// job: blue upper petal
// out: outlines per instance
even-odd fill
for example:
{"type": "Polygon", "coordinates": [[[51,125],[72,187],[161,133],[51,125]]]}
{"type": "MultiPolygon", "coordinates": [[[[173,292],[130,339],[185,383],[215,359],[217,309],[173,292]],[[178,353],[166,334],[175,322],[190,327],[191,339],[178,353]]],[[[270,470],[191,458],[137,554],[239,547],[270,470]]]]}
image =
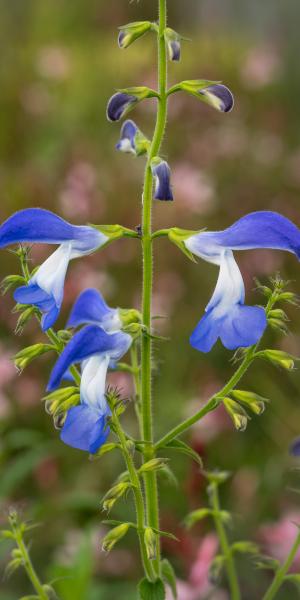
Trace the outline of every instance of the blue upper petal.
{"type": "Polygon", "coordinates": [[[111,313],[115,313],[115,309],[111,309],[106,303],[98,290],[91,288],[82,292],[78,297],[73,306],[69,319],[67,323],[67,327],[77,327],[78,325],[91,323],[101,325],[105,318],[110,316],[111,313]]]}
{"type": "Polygon", "coordinates": [[[74,249],[85,252],[102,245],[106,239],[104,235],[92,227],[86,226],[74,226],[64,220],[52,212],[41,208],[29,208],[17,212],[7,219],[0,227],[0,249],[13,244],[24,242],[37,242],[53,244],[59,244],[66,241],[74,241],[74,249]]]}
{"type": "Polygon", "coordinates": [[[300,259],[300,229],[285,217],[275,212],[269,211],[259,211],[248,214],[223,231],[215,232],[203,232],[190,237],[186,242],[187,247],[193,252],[204,257],[208,257],[218,253],[223,248],[230,248],[233,250],[244,250],[258,248],[265,248],[285,250],[294,253],[300,259]]]}
{"type": "Polygon", "coordinates": [[[69,446],[92,453],[95,453],[106,440],[110,432],[109,427],[106,426],[106,419],[107,415],[103,415],[97,410],[92,409],[85,405],[78,405],[80,406],[73,407],[68,411],[67,416],[60,435],[62,441],[69,446]]]}
{"type": "Polygon", "coordinates": [[[138,129],[135,123],[131,120],[126,120],[121,129],[120,140],[117,144],[115,149],[126,152],[135,152],[135,137],[138,129]]]}
{"type": "Polygon", "coordinates": [[[132,340],[128,334],[120,332],[108,334],[98,326],[94,325],[88,325],[74,335],[58,359],[51,373],[47,389],[50,391],[56,389],[65,373],[72,364],[81,362],[92,355],[106,353],[110,355],[110,358],[117,360],[127,352],[132,340]]]}

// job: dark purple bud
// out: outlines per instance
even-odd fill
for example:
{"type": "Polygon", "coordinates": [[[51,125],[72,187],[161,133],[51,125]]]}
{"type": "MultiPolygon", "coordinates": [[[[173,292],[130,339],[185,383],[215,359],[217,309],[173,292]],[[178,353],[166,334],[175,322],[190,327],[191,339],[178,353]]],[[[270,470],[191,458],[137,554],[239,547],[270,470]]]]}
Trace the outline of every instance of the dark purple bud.
{"type": "Polygon", "coordinates": [[[206,101],[218,110],[222,112],[230,112],[234,105],[234,100],[233,96],[231,92],[225,85],[221,84],[215,84],[199,90],[199,94],[205,97],[206,101]]]}
{"type": "Polygon", "coordinates": [[[111,97],[108,103],[107,110],[107,117],[109,121],[115,122],[120,120],[133,105],[137,103],[138,99],[136,96],[128,94],[122,92],[118,92],[111,97]]]}
{"type": "Polygon", "coordinates": [[[300,437],[294,440],[290,447],[290,454],[297,457],[300,456],[300,437]]]}
{"type": "Polygon", "coordinates": [[[170,183],[170,176],[171,172],[169,166],[166,161],[162,161],[157,159],[154,159],[151,166],[153,175],[155,178],[155,190],[154,199],[164,201],[173,201],[173,195],[170,183]]]}
{"type": "Polygon", "coordinates": [[[174,42],[170,42],[168,49],[169,49],[169,56],[171,61],[180,61],[181,55],[181,46],[180,42],[176,41],[172,41],[174,42]]]}

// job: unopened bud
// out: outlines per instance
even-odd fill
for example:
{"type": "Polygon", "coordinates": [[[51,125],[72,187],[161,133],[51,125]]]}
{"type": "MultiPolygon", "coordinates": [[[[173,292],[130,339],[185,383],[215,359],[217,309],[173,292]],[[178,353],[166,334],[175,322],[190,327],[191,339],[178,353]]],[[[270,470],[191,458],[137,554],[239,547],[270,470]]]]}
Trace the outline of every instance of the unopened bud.
{"type": "Polygon", "coordinates": [[[133,22],[126,25],[119,27],[120,31],[118,37],[118,44],[121,49],[124,49],[128,47],[135,41],[149,31],[152,27],[152,23],[149,21],[140,21],[138,22],[133,22]]]}
{"type": "Polygon", "coordinates": [[[128,523],[121,523],[123,524],[119,525],[111,530],[104,538],[102,542],[102,547],[103,551],[108,552],[110,552],[114,546],[119,540],[125,536],[128,531],[130,524],[128,523]]]}
{"type": "Polygon", "coordinates": [[[164,468],[166,464],[166,459],[160,458],[155,458],[148,461],[141,466],[138,472],[141,474],[147,472],[156,471],[164,468]]]}
{"type": "Polygon", "coordinates": [[[254,393],[246,391],[239,390],[235,390],[230,394],[234,399],[243,404],[256,414],[259,415],[263,413],[265,409],[265,404],[269,402],[269,400],[254,393]]]}
{"type": "Polygon", "coordinates": [[[56,349],[52,345],[40,343],[38,343],[23,349],[15,355],[14,359],[14,363],[17,369],[21,371],[36,358],[42,355],[51,350],[56,349]]]}
{"type": "Polygon", "coordinates": [[[0,292],[4,295],[6,294],[9,289],[18,285],[23,286],[21,285],[26,285],[26,281],[24,277],[17,275],[9,275],[3,279],[0,285],[0,292]]]}
{"type": "Polygon", "coordinates": [[[157,546],[156,540],[156,536],[152,528],[148,527],[146,527],[144,534],[144,540],[146,548],[147,556],[149,560],[154,560],[156,557],[156,544],[157,546]]]}
{"type": "Polygon", "coordinates": [[[139,311],[135,309],[119,309],[119,315],[122,323],[122,327],[127,326],[134,324],[140,324],[142,319],[140,311],[139,311]]]}
{"type": "Polygon", "coordinates": [[[233,421],[234,425],[237,430],[242,432],[246,430],[248,420],[248,416],[245,410],[236,402],[230,398],[223,398],[223,402],[227,412],[233,421]]]}
{"type": "Polygon", "coordinates": [[[258,357],[264,358],[268,360],[277,366],[279,366],[287,370],[293,370],[295,365],[295,361],[299,359],[283,351],[270,349],[269,349],[258,352],[256,355],[258,357]]]}
{"type": "Polygon", "coordinates": [[[108,491],[103,500],[102,503],[103,510],[109,512],[117,500],[127,492],[132,486],[132,484],[128,482],[120,482],[114,486],[108,491]]]}
{"type": "Polygon", "coordinates": [[[165,38],[168,52],[169,60],[172,61],[180,61],[181,55],[181,41],[182,37],[177,32],[170,28],[166,28],[165,33],[165,38]]]}

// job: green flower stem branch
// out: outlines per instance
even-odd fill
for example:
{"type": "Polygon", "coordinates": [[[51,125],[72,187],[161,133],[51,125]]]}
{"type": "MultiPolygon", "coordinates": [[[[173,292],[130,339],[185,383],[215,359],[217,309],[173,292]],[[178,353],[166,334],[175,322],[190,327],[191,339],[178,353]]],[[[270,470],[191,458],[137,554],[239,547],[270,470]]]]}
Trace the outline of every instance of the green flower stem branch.
{"type": "Polygon", "coordinates": [[[27,528],[25,524],[19,523],[17,515],[13,511],[9,517],[9,521],[11,528],[11,536],[14,540],[18,548],[12,551],[13,559],[8,567],[13,570],[19,566],[23,566],[32,585],[40,600],[48,600],[49,597],[44,585],[41,582],[35,570],[30,557],[29,552],[23,538],[23,533],[27,528]]]}
{"type": "Polygon", "coordinates": [[[133,492],[135,503],[137,522],[137,529],[139,540],[142,560],[145,572],[149,580],[155,580],[156,578],[153,568],[152,563],[148,558],[144,539],[145,521],[144,501],[140,481],[139,476],[136,470],[132,456],[128,447],[127,440],[118,418],[115,413],[113,413],[112,420],[115,432],[120,442],[123,456],[128,470],[130,481],[132,485],[133,492]]]}
{"type": "MultiPolygon", "coordinates": [[[[256,357],[256,353],[260,342],[259,343],[249,348],[246,352],[244,358],[236,371],[223,388],[216,394],[198,411],[193,415],[182,422],[171,430],[155,444],[155,449],[157,450],[165,446],[184,432],[210,412],[219,406],[222,401],[222,398],[226,397],[236,386],[245,374],[256,357]]],[[[265,310],[267,317],[277,300],[276,291],[269,299],[265,310]]]]}
{"type": "Polygon", "coordinates": [[[282,566],[278,570],[273,580],[271,585],[264,596],[263,595],[263,600],[273,600],[280,588],[283,584],[285,582],[285,578],[289,570],[292,565],[300,545],[300,531],[299,531],[294,543],[286,560],[282,566]]]}
{"type": "Polygon", "coordinates": [[[230,596],[231,600],[240,600],[241,597],[238,579],[235,565],[231,548],[228,540],[226,530],[221,515],[221,510],[219,498],[218,484],[216,482],[212,482],[209,486],[210,499],[213,510],[213,517],[216,529],[218,535],[226,569],[231,594],[230,596]]]}
{"type": "MultiPolygon", "coordinates": [[[[142,226],[143,275],[142,310],[143,324],[147,331],[151,331],[151,308],[153,273],[152,226],[153,177],[151,167],[151,161],[159,152],[165,130],[167,115],[167,65],[166,44],[164,36],[167,20],[166,0],[159,0],[158,47],[158,81],[159,93],[156,125],[148,156],[145,173],[143,193],[142,226]]],[[[142,409],[142,439],[150,443],[145,445],[144,453],[144,460],[147,461],[154,456],[153,444],[152,399],[152,374],[151,337],[142,335],[141,377],[142,409]]],[[[144,475],[147,509],[147,524],[155,529],[159,529],[159,518],[157,484],[156,473],[150,472],[144,475]]],[[[160,561],[159,540],[157,536],[157,544],[155,565],[157,576],[160,571],[160,561]]]]}

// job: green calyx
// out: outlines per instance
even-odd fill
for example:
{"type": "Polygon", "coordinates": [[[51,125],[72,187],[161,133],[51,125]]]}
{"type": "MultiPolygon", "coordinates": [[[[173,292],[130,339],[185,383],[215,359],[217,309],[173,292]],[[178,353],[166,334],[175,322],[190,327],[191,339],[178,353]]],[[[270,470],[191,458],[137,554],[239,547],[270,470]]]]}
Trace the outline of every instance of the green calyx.
{"type": "Polygon", "coordinates": [[[134,42],[141,37],[150,31],[154,29],[154,24],[149,21],[138,21],[136,22],[132,22],[120,27],[119,28],[118,44],[121,49],[126,49],[134,42]]]}
{"type": "Polygon", "coordinates": [[[168,230],[168,237],[170,241],[174,244],[193,262],[197,262],[194,256],[186,246],[184,241],[192,236],[201,233],[202,230],[194,231],[180,229],[175,227],[168,230]]]}
{"type": "Polygon", "coordinates": [[[142,319],[140,311],[139,311],[135,309],[119,309],[119,316],[121,320],[122,324],[122,328],[127,330],[128,326],[134,325],[135,324],[140,324],[142,319]]]}
{"type": "Polygon", "coordinates": [[[185,80],[175,85],[168,90],[168,96],[179,91],[184,91],[199,98],[199,92],[204,89],[208,87],[213,85],[220,84],[220,81],[215,81],[199,79],[197,80],[185,80]]]}
{"type": "Polygon", "coordinates": [[[131,237],[138,238],[138,233],[128,228],[124,227],[120,225],[102,225],[88,224],[93,227],[102,233],[108,240],[101,246],[102,248],[107,245],[113,241],[120,239],[124,237],[131,237]]]}

